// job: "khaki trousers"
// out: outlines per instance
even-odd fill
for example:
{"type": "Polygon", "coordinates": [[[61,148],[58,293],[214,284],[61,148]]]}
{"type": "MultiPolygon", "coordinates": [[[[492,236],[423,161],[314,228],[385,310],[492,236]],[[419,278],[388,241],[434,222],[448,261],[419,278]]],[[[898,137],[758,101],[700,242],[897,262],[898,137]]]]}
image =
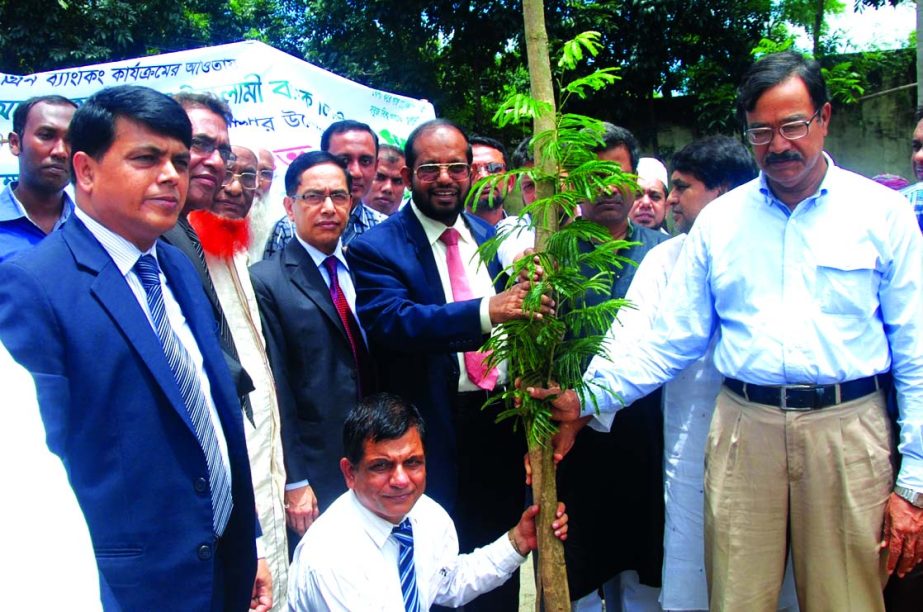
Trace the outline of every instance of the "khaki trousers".
{"type": "Polygon", "coordinates": [[[811,412],[785,412],[777,408],[749,402],[723,387],[717,399],[706,448],[705,497],[706,565],[711,611],[744,612],[775,611],[790,542],[800,611],[872,612],[884,610],[882,591],[886,578],[879,548],[884,508],[893,484],[890,425],[886,412],[884,391],[839,405],[811,412]]]}

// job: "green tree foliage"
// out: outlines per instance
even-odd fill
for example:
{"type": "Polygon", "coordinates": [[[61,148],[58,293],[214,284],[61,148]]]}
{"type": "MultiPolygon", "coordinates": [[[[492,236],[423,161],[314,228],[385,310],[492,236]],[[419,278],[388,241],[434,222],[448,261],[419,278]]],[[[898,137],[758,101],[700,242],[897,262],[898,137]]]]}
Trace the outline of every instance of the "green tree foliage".
{"type": "Polygon", "coordinates": [[[0,72],[25,74],[93,63],[98,63],[249,39],[259,39],[290,51],[298,50],[291,16],[295,7],[287,0],[234,0],[227,2],[212,0],[193,0],[179,3],[162,0],[56,0],[33,1],[17,0],[0,0],[0,72]]]}

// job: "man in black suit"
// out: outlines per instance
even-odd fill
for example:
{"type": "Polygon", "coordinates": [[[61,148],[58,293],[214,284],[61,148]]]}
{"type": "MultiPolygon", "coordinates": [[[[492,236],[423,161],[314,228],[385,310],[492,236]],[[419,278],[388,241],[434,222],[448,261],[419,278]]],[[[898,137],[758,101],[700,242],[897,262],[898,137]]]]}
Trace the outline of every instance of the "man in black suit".
{"type": "Polygon", "coordinates": [[[253,382],[242,366],[224,313],[207,267],[199,238],[188,221],[188,214],[194,210],[210,210],[219,189],[224,183],[228,165],[234,158],[229,141],[228,124],[232,117],[230,108],[226,102],[210,94],[184,92],[173,96],[186,112],[192,126],[192,138],[190,148],[189,187],[187,198],[176,225],[162,235],[163,241],[181,250],[192,262],[211,305],[218,327],[222,352],[230,370],[245,413],[252,422],[252,409],[249,402],[249,393],[254,390],[253,382]]]}
{"type": "Polygon", "coordinates": [[[355,291],[340,241],[350,210],[350,178],[341,160],[325,152],[317,151],[300,155],[287,169],[285,207],[296,228],[296,236],[283,250],[251,267],[252,281],[260,309],[269,356],[276,383],[282,429],[283,451],[287,476],[285,501],[292,548],[326,506],[346,490],[339,469],[339,438],[347,410],[363,395],[374,390],[374,378],[364,335],[355,318],[355,291]]]}

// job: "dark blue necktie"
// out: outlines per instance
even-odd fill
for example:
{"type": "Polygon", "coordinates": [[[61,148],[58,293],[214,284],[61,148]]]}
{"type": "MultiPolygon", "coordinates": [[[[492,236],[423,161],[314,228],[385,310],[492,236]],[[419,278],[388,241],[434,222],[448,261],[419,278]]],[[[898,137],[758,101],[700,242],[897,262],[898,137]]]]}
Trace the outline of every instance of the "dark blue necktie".
{"type": "Polygon", "coordinates": [[[420,612],[420,605],[415,573],[413,536],[412,527],[409,519],[405,518],[400,524],[392,529],[392,534],[399,544],[399,553],[398,566],[405,612],[420,612]]]}
{"type": "Polygon", "coordinates": [[[191,356],[179,340],[170,325],[165,312],[157,260],[151,255],[142,255],[134,266],[134,270],[140,280],[145,291],[152,319],[171,370],[177,383],[196,436],[205,455],[209,476],[213,514],[213,526],[215,534],[219,536],[223,533],[230,515],[233,503],[227,472],[221,458],[219,445],[204,394],[201,388],[191,356]]]}

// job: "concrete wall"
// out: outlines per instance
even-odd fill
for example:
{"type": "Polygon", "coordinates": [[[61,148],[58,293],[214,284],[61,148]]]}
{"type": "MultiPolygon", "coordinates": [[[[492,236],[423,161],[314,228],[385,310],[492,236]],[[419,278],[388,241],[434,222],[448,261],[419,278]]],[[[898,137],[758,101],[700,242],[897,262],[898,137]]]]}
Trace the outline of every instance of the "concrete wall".
{"type": "MultiPolygon", "coordinates": [[[[915,183],[910,161],[910,141],[914,126],[915,90],[911,88],[891,92],[866,99],[850,106],[834,105],[829,133],[825,143],[827,151],[839,165],[869,177],[883,173],[897,174],[915,183]]],[[[640,125],[625,125],[635,132],[641,142],[642,155],[654,154],[667,161],[674,152],[698,137],[708,135],[695,133],[693,129],[693,109],[692,100],[684,98],[654,100],[656,133],[640,125]]]]}

